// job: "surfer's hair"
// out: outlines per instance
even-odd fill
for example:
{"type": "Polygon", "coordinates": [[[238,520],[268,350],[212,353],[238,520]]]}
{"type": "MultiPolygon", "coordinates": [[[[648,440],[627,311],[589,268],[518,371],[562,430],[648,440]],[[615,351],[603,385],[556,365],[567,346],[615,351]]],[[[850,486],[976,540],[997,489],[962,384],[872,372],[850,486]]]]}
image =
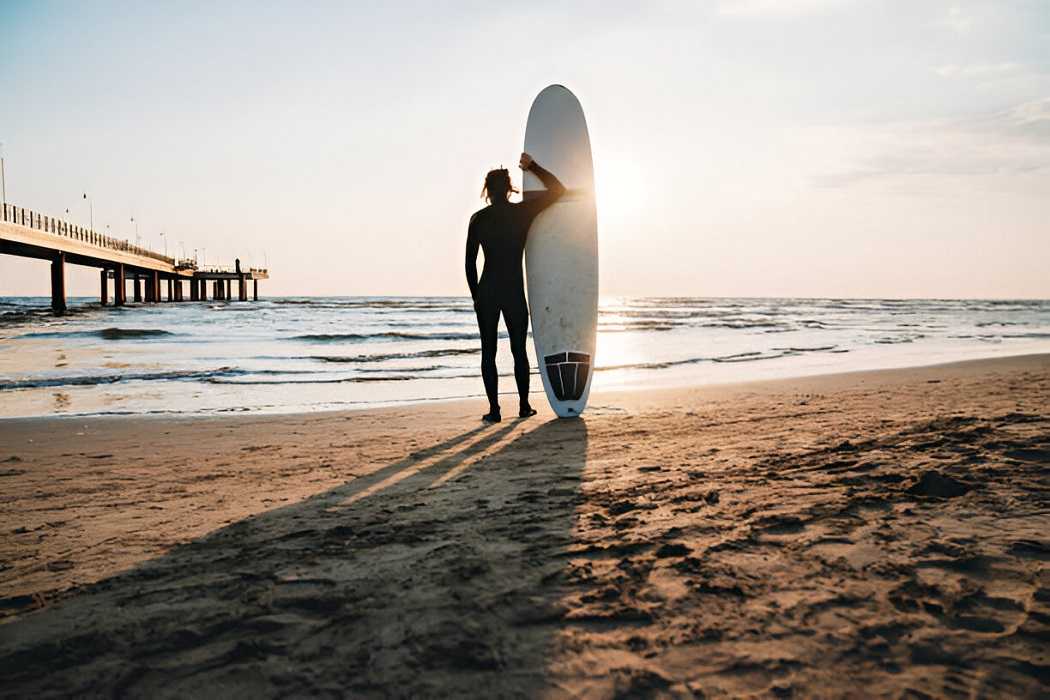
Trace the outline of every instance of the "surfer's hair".
{"type": "Polygon", "coordinates": [[[482,197],[491,203],[494,199],[501,201],[506,201],[511,193],[517,193],[518,191],[512,184],[508,170],[504,168],[500,168],[491,170],[487,173],[482,191],[482,197]]]}

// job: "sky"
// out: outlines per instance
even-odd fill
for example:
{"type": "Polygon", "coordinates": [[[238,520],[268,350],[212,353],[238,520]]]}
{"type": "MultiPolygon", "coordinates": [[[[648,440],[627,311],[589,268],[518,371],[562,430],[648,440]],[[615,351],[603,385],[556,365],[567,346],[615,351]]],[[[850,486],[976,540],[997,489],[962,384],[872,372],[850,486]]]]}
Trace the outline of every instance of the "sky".
{"type": "MultiPolygon", "coordinates": [[[[488,168],[517,163],[531,99],[547,84],[563,83],[578,95],[588,120],[595,164],[599,224],[600,290],[603,295],[1050,298],[1050,1],[731,0],[704,2],[246,2],[88,3],[0,0],[0,126],[8,202],[88,224],[90,196],[96,229],[134,240],[137,234],[155,249],[220,263],[267,264],[273,277],[259,287],[262,295],[464,295],[464,235],[488,168]]],[[[48,294],[47,263],[4,255],[0,257],[0,295],[48,294]]],[[[97,294],[97,270],[69,267],[69,294],[97,294]]]]}

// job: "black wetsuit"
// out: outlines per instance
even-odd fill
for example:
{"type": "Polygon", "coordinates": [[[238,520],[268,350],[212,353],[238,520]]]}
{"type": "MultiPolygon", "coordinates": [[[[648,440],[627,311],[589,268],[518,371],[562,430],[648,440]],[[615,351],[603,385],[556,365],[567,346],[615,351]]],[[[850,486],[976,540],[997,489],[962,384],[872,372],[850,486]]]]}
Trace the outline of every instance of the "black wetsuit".
{"type": "Polygon", "coordinates": [[[555,176],[534,163],[529,168],[544,184],[546,191],[530,193],[522,203],[498,201],[475,213],[470,220],[466,249],[466,276],[477,314],[482,346],[481,370],[491,412],[499,414],[497,369],[495,363],[499,317],[502,312],[510,339],[514,363],[514,370],[521,406],[528,405],[529,371],[526,344],[529,314],[525,296],[522,261],[528,231],[535,217],[562,196],[565,189],[555,176]],[[484,252],[485,260],[483,273],[479,283],[477,272],[477,257],[479,245],[484,252]]]}

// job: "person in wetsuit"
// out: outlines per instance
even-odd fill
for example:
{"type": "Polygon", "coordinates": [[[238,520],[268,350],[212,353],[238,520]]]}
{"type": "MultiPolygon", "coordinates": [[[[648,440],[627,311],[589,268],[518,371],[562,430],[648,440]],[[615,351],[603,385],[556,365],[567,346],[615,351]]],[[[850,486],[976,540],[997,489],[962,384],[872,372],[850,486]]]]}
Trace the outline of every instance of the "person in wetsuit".
{"type": "Polygon", "coordinates": [[[522,262],[528,231],[535,217],[561,197],[565,189],[555,176],[538,165],[527,153],[523,153],[519,164],[521,168],[536,175],[546,187],[546,191],[531,193],[523,203],[509,202],[509,195],[515,191],[507,169],[492,170],[486,176],[483,194],[491,204],[477,212],[470,219],[466,248],[466,275],[478,320],[482,349],[481,370],[490,410],[482,419],[488,422],[500,422],[501,416],[498,400],[498,377],[495,359],[499,318],[502,313],[509,336],[514,360],[514,371],[519,397],[519,417],[525,418],[536,414],[528,399],[530,371],[526,350],[526,340],[529,318],[525,295],[522,262]],[[477,269],[477,256],[479,247],[485,252],[484,269],[479,283],[477,269]]]}

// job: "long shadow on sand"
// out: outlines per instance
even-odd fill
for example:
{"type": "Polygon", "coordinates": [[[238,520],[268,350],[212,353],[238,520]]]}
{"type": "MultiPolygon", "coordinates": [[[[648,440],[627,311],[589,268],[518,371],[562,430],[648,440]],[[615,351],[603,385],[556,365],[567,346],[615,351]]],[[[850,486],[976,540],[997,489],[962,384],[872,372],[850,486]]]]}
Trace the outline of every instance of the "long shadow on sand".
{"type": "Polygon", "coordinates": [[[470,431],[307,500],[241,521],[118,576],[102,581],[62,604],[0,627],[0,673],[6,678],[0,695],[265,696],[291,695],[416,697],[442,695],[531,696],[551,688],[545,669],[560,615],[553,582],[564,572],[566,550],[571,546],[587,449],[586,422],[556,420],[534,427],[518,423],[470,431]]]}

